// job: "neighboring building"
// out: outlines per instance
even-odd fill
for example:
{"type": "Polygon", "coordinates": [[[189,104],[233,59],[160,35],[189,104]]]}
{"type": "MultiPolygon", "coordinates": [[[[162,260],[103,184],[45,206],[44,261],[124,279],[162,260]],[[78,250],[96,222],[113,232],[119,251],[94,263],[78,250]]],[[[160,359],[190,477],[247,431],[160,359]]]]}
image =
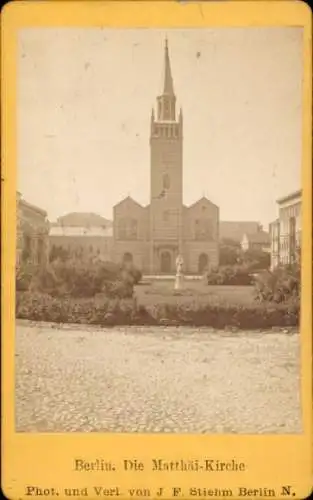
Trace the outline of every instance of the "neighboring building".
{"type": "Polygon", "coordinates": [[[29,263],[39,265],[45,265],[48,260],[49,244],[48,239],[49,227],[49,223],[47,219],[47,212],[36,206],[29,203],[22,199],[22,195],[18,191],[17,196],[17,233],[16,256],[16,264],[29,263]]]}
{"type": "Polygon", "coordinates": [[[234,241],[241,244],[243,238],[245,234],[251,235],[257,233],[262,229],[260,223],[256,221],[220,221],[219,230],[219,236],[221,240],[225,239],[234,241]]]}
{"type": "Polygon", "coordinates": [[[176,104],[167,40],[165,46],[165,68],[163,93],[157,97],[157,108],[156,113],[152,110],[150,126],[150,204],[144,207],[129,197],[114,206],[114,216],[113,229],[114,247],[113,256],[116,261],[130,260],[147,274],[173,274],[175,270],[175,261],[178,254],[182,254],[184,261],[184,269],[186,273],[201,273],[209,266],[218,264],[218,242],[219,208],[207,198],[203,198],[189,207],[184,206],[183,201],[183,117],[181,109],[177,117],[176,104]]]}
{"type": "Polygon", "coordinates": [[[241,247],[243,251],[254,250],[266,252],[271,252],[271,243],[270,234],[260,229],[258,232],[250,234],[244,234],[241,243],[241,247]]]}
{"type": "Polygon", "coordinates": [[[279,264],[280,260],[280,224],[279,219],[274,220],[269,226],[270,235],[271,241],[271,269],[272,269],[276,268],[279,264]]]}
{"type": "Polygon", "coordinates": [[[282,265],[293,263],[297,261],[301,247],[301,205],[302,191],[299,190],[277,200],[279,216],[274,222],[270,224],[271,242],[271,267],[274,268],[281,263],[282,265]]]}
{"type": "Polygon", "coordinates": [[[70,258],[77,258],[86,261],[98,260],[107,261],[112,261],[112,246],[113,242],[112,233],[112,222],[104,218],[97,214],[89,213],[71,213],[57,219],[56,223],[51,224],[50,232],[49,236],[51,256],[56,255],[62,250],[70,258]]]}
{"type": "Polygon", "coordinates": [[[112,221],[106,219],[98,214],[86,212],[72,212],[63,216],[62,216],[57,219],[57,225],[65,227],[86,227],[84,228],[93,227],[102,227],[105,229],[112,227],[112,221]]]}

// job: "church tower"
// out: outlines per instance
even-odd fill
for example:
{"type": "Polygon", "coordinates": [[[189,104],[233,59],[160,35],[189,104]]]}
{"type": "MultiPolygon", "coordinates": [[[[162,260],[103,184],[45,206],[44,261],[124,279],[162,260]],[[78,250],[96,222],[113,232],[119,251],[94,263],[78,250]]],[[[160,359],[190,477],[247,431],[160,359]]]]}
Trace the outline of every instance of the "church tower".
{"type": "Polygon", "coordinates": [[[157,111],[152,110],[151,119],[150,142],[150,239],[150,273],[173,273],[175,269],[175,260],[178,254],[182,254],[183,192],[183,124],[182,109],[177,116],[176,107],[176,101],[169,54],[168,42],[166,39],[164,51],[164,70],[163,93],[157,97],[157,111]]]}

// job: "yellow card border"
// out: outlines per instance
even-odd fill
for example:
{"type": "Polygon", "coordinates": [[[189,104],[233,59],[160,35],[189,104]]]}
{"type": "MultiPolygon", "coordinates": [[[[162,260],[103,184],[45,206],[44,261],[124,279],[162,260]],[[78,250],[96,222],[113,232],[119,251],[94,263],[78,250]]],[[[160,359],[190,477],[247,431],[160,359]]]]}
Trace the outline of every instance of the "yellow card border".
{"type": "Polygon", "coordinates": [[[1,208],[2,226],[2,409],[2,488],[8,498],[24,498],[26,485],[36,485],[45,488],[66,486],[80,488],[90,485],[120,486],[126,491],[128,487],[149,486],[153,492],[162,485],[168,493],[173,485],[188,489],[192,484],[198,487],[222,487],[277,488],[278,496],[283,484],[292,486],[295,498],[304,498],[311,491],[312,465],[312,223],[312,176],[311,171],[312,149],[312,37],[311,12],[307,4],[300,2],[271,1],[267,2],[193,3],[155,2],[13,2],[5,5],[2,11],[1,51],[2,99],[2,204],[1,208]],[[17,33],[20,28],[48,26],[126,28],[146,27],[153,28],[201,28],[235,26],[303,26],[303,157],[302,174],[303,202],[302,214],[303,226],[302,251],[303,256],[301,330],[302,403],[304,433],[297,435],[201,435],[162,435],[84,434],[16,434],[14,423],[14,338],[15,306],[14,283],[16,231],[16,169],[17,159],[16,134],[17,33]],[[153,473],[149,472],[79,473],[73,471],[73,459],[79,457],[91,460],[101,457],[119,463],[122,459],[135,457],[147,464],[152,456],[171,460],[209,457],[224,460],[236,458],[245,462],[248,470],[246,474],[212,473],[207,477],[190,473],[153,473]]]}

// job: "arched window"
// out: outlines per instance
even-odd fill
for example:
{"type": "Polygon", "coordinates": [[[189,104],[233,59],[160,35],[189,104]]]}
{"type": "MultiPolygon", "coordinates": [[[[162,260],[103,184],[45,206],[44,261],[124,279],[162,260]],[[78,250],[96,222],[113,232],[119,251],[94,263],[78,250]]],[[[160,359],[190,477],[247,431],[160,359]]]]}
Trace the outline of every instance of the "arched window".
{"type": "Polygon", "coordinates": [[[123,239],[122,240],[126,238],[126,220],[125,218],[121,218],[118,222],[118,233],[119,239],[123,239]]]}
{"type": "Polygon", "coordinates": [[[205,240],[209,241],[213,239],[213,227],[212,220],[211,220],[207,218],[202,218],[204,219],[199,219],[195,220],[195,239],[198,240],[205,240]]]}
{"type": "Polygon", "coordinates": [[[136,219],[128,218],[121,218],[118,224],[118,231],[119,239],[126,240],[133,240],[137,239],[138,231],[138,224],[136,219]]]}
{"type": "Polygon", "coordinates": [[[170,187],[170,178],[168,174],[164,174],[163,177],[163,188],[165,189],[169,189],[170,187]]]}
{"type": "Polygon", "coordinates": [[[126,263],[132,263],[133,261],[133,257],[131,253],[127,252],[126,252],[123,257],[123,262],[126,263]]]}
{"type": "Polygon", "coordinates": [[[132,219],[130,220],[129,229],[129,235],[128,233],[129,239],[137,239],[137,221],[136,219],[132,219]]]}

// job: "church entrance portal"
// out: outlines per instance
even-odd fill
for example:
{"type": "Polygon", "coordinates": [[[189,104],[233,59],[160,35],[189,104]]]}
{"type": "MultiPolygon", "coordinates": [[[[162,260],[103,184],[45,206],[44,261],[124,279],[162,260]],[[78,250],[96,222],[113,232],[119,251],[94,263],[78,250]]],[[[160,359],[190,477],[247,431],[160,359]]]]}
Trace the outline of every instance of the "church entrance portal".
{"type": "Polygon", "coordinates": [[[203,273],[208,266],[209,259],[208,258],[207,254],[203,253],[199,256],[198,266],[198,270],[199,274],[203,274],[203,273]]]}
{"type": "Polygon", "coordinates": [[[172,273],[171,272],[172,268],[172,264],[171,253],[168,251],[163,251],[161,254],[160,267],[161,273],[166,274],[172,273]]]}

